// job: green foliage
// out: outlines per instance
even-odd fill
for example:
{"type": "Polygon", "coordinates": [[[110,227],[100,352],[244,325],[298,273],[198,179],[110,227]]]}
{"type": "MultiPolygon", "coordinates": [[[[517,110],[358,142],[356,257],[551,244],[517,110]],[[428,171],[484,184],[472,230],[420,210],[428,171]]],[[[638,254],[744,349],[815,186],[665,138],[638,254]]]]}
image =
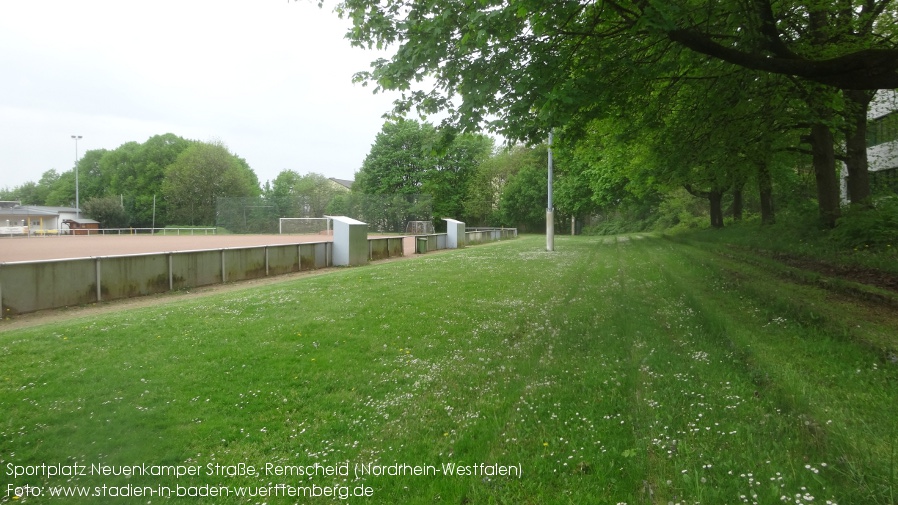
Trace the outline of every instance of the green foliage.
{"type": "Polygon", "coordinates": [[[125,206],[135,225],[145,227],[150,226],[153,222],[155,209],[155,225],[166,224],[169,214],[166,200],[162,198],[165,173],[167,167],[174,163],[179,155],[194,142],[169,133],[152,137],[142,144],[132,143],[126,144],[113,151],[114,155],[100,162],[110,174],[112,182],[108,194],[124,196],[125,206]]]}
{"type": "Polygon", "coordinates": [[[336,10],[354,23],[347,36],[355,46],[372,47],[397,46],[393,57],[372,62],[373,71],[358,73],[356,80],[375,83],[379,88],[403,91],[395,109],[400,114],[415,109],[424,114],[447,110],[453,124],[471,129],[487,124],[509,139],[539,142],[550,128],[599,117],[610,107],[625,110],[635,97],[647,96],[646,84],[658,79],[689,77],[677,71],[686,62],[728,70],[736,66],[769,74],[793,76],[837,87],[894,88],[898,83],[891,63],[898,53],[893,40],[896,14],[894,5],[878,9],[822,2],[810,7],[797,4],[727,2],[618,2],[611,8],[602,3],[520,1],[512,3],[492,0],[459,4],[450,0],[406,1],[343,0],[336,10]],[[435,83],[429,91],[414,89],[426,76],[435,83]],[[883,58],[871,58],[863,51],[874,47],[883,58]],[[841,65],[850,61],[851,72],[841,65]],[[796,15],[811,10],[813,15],[796,15]]]}
{"type": "Polygon", "coordinates": [[[464,215],[470,224],[476,226],[498,226],[504,224],[502,212],[502,199],[505,186],[520,170],[523,166],[532,162],[532,156],[531,149],[521,146],[514,146],[495,153],[481,164],[468,181],[467,196],[464,202],[464,215]]]}
{"type": "Polygon", "coordinates": [[[451,131],[441,131],[429,124],[408,120],[398,120],[385,123],[356,177],[353,190],[358,193],[377,196],[388,201],[380,209],[367,203],[375,200],[365,200],[361,211],[376,229],[384,228],[390,231],[404,230],[404,220],[437,220],[439,225],[443,216],[463,220],[469,184],[477,169],[489,156],[492,150],[492,140],[485,136],[472,134],[450,135],[451,131]],[[431,214],[422,215],[424,202],[431,214]],[[418,195],[431,195],[423,199],[418,195]]]}
{"type": "Polygon", "coordinates": [[[321,217],[331,211],[327,210],[334,198],[349,191],[338,185],[323,175],[315,173],[301,175],[296,171],[284,169],[263,191],[263,195],[269,204],[275,206],[277,217],[321,217]]]}
{"type": "Polygon", "coordinates": [[[709,224],[707,217],[707,201],[696,197],[681,188],[665,195],[658,207],[654,229],[659,230],[678,230],[701,229],[707,228],[709,224]]]}
{"type": "Polygon", "coordinates": [[[429,172],[422,188],[423,192],[432,195],[434,217],[439,220],[444,217],[456,219],[466,219],[464,204],[471,181],[479,166],[491,156],[493,149],[493,141],[485,135],[462,134],[454,137],[448,145],[444,145],[439,149],[435,169],[429,172]]]}
{"type": "Polygon", "coordinates": [[[103,149],[87,150],[78,162],[79,190],[79,196],[82,203],[92,198],[99,197],[112,196],[112,175],[108,170],[104,170],[103,162],[103,158],[109,154],[109,151],[103,149]]]}
{"type": "MultiPolygon", "coordinates": [[[[593,142],[595,122],[606,122],[599,134],[603,150],[562,168],[574,177],[558,179],[558,211],[571,214],[591,206],[618,205],[626,196],[668,191],[685,184],[708,197],[715,226],[723,224],[719,195],[755,181],[762,186],[764,221],[774,221],[768,173],[780,168],[772,153],[807,151],[798,138],[812,124],[833,131],[865,113],[862,107],[849,110],[838,89],[886,89],[898,86],[895,6],[885,2],[874,7],[858,2],[837,3],[717,2],[617,2],[611,7],[603,3],[486,0],[481,2],[344,0],[336,10],[354,23],[347,36],[356,46],[397,46],[394,57],[373,62],[373,71],[359,73],[356,79],[403,92],[395,113],[446,111],[449,125],[464,131],[487,127],[514,141],[542,142],[549,130],[563,128],[568,143],[593,142]],[[421,82],[435,82],[430,90],[415,88],[421,82]],[[594,193],[591,201],[584,184],[594,193]]],[[[814,170],[821,215],[831,222],[838,213],[838,181],[833,178],[833,148],[842,142],[825,135],[813,135],[814,170]]],[[[489,200],[478,194],[469,204],[478,220],[485,219],[489,200]]],[[[849,161],[849,169],[863,164],[849,161]]]]}
{"type": "Polygon", "coordinates": [[[105,197],[93,197],[87,200],[82,206],[84,215],[99,222],[101,228],[123,228],[129,226],[129,218],[119,198],[111,196],[105,197]]]}
{"type": "Polygon", "coordinates": [[[169,222],[188,225],[203,225],[212,226],[216,224],[216,211],[217,199],[221,197],[241,197],[258,196],[260,192],[258,179],[245,161],[230,153],[222,143],[195,143],[180,153],[175,161],[165,169],[165,177],[162,188],[163,195],[168,205],[169,222]]]}
{"type": "Polygon", "coordinates": [[[369,230],[379,232],[404,233],[408,221],[425,221],[433,219],[433,209],[431,196],[427,194],[365,194],[353,191],[344,201],[338,203],[347,209],[346,215],[367,223],[369,230]]]}
{"type": "Polygon", "coordinates": [[[838,221],[836,227],[831,234],[832,239],[841,247],[852,248],[893,248],[898,247],[898,197],[892,196],[878,199],[874,206],[854,206],[845,211],[838,221]]]}
{"type": "Polygon", "coordinates": [[[32,185],[27,183],[22,187],[23,193],[19,197],[23,204],[29,203],[33,205],[50,205],[49,201],[51,193],[57,185],[60,179],[60,174],[55,170],[51,169],[43,173],[41,177],[37,183],[32,185]]]}
{"type": "Polygon", "coordinates": [[[655,226],[656,216],[652,213],[652,209],[633,204],[625,204],[613,210],[592,216],[591,223],[584,227],[582,233],[586,235],[614,235],[626,233],[641,232],[652,230],[655,226]]]}
{"type": "MultiPolygon", "coordinates": [[[[180,153],[194,142],[170,133],[151,137],[145,143],[128,142],[113,150],[100,149],[87,151],[78,162],[78,176],[79,196],[82,203],[94,198],[114,197],[123,202],[128,222],[139,227],[148,227],[153,224],[164,225],[168,216],[166,202],[162,197],[162,187],[165,168],[172,164],[180,153]]],[[[19,200],[25,205],[75,206],[75,175],[73,169],[60,174],[55,170],[47,170],[37,183],[27,183],[10,191],[10,199],[19,200]]]]}
{"type": "Polygon", "coordinates": [[[53,174],[44,173],[45,176],[49,175],[52,179],[52,183],[49,190],[46,195],[45,205],[52,206],[62,206],[75,207],[75,176],[74,171],[66,171],[53,178],[53,174]]]}
{"type": "Polygon", "coordinates": [[[335,197],[328,203],[326,210],[326,215],[341,216],[349,216],[351,207],[350,200],[352,196],[350,193],[339,193],[333,196],[335,197]]]}
{"type": "Polygon", "coordinates": [[[501,213],[503,224],[520,228],[524,232],[530,232],[545,230],[547,203],[548,205],[547,191],[548,183],[546,149],[542,148],[525,151],[519,160],[521,164],[517,167],[517,171],[511,175],[502,190],[501,199],[501,213]]]}
{"type": "Polygon", "coordinates": [[[385,123],[377,136],[356,177],[355,185],[358,191],[367,194],[409,194],[420,193],[428,174],[436,169],[437,159],[435,155],[436,132],[433,126],[409,120],[399,120],[385,123]]]}

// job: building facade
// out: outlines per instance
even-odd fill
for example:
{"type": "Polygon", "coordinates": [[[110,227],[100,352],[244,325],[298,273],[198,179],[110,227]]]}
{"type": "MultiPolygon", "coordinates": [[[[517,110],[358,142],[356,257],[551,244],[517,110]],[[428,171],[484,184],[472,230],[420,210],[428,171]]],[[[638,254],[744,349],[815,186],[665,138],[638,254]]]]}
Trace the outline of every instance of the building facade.
{"type": "Polygon", "coordinates": [[[78,219],[77,209],[71,207],[23,206],[17,201],[0,201],[0,235],[5,236],[14,235],[46,235],[64,233],[68,233],[69,228],[63,221],[78,219]]]}

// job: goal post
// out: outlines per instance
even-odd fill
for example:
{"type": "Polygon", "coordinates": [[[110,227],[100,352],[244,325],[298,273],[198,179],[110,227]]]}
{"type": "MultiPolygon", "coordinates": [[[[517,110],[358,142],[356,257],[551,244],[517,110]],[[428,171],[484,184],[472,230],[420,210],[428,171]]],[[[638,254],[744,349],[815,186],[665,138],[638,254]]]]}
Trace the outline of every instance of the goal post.
{"type": "Polygon", "coordinates": [[[405,233],[408,235],[422,235],[433,234],[435,233],[433,223],[430,221],[408,221],[406,227],[405,233]]]}
{"type": "Polygon", "coordinates": [[[279,234],[300,234],[323,235],[332,235],[332,227],[330,218],[321,217],[323,218],[279,218],[279,234]]]}

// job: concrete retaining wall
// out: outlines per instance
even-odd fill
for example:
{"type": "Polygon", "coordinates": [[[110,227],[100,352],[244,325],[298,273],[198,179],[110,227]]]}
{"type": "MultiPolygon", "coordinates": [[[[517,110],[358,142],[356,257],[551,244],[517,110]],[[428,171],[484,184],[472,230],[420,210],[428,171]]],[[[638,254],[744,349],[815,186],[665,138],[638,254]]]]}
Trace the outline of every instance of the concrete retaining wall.
{"type": "MultiPolygon", "coordinates": [[[[331,242],[310,243],[203,250],[26,262],[12,262],[0,264],[0,312],[5,316],[67,306],[86,304],[165,292],[172,290],[259,278],[267,276],[327,267],[331,265],[331,242]]],[[[400,239],[399,256],[402,251],[400,239]]]]}
{"type": "Polygon", "coordinates": [[[417,251],[420,252],[426,252],[439,250],[448,248],[448,238],[446,233],[437,234],[421,235],[416,236],[416,241],[422,238],[426,238],[427,242],[427,246],[426,251],[417,251]]]}
{"type": "Polygon", "coordinates": [[[517,228],[490,228],[488,229],[468,229],[465,234],[466,236],[466,243],[470,245],[486,243],[501,240],[511,239],[517,237],[517,228]]]}
{"type": "MultiPolygon", "coordinates": [[[[332,242],[311,243],[246,247],[40,261],[0,263],[0,314],[7,316],[47,309],[141,296],[169,291],[258,278],[332,266],[332,242]]],[[[368,238],[368,261],[404,256],[403,237],[368,238]]],[[[466,233],[466,243],[475,244],[516,237],[516,229],[471,230],[466,233]]],[[[447,234],[419,235],[427,241],[426,252],[448,248],[447,234]]]]}
{"type": "Polygon", "coordinates": [[[403,237],[385,237],[381,238],[368,238],[369,250],[368,259],[371,261],[403,256],[403,237]]]}

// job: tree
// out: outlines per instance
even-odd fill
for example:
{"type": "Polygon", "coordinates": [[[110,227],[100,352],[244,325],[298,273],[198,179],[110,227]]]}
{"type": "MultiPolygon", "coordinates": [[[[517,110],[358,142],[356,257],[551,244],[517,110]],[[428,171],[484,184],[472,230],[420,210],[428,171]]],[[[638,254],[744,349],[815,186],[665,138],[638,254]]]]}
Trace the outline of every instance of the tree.
{"type": "Polygon", "coordinates": [[[500,204],[500,213],[503,225],[516,226],[525,231],[532,231],[544,228],[546,215],[548,178],[547,173],[547,152],[545,146],[538,149],[525,148],[516,150],[512,158],[515,163],[514,168],[502,189],[500,204]]]}
{"type": "Polygon", "coordinates": [[[867,90],[843,90],[842,93],[846,103],[846,123],[845,132],[846,158],[845,163],[848,174],[847,181],[847,191],[850,202],[854,204],[866,203],[871,195],[870,180],[868,170],[867,147],[867,113],[875,93],[867,90]]]}
{"type": "Polygon", "coordinates": [[[450,144],[444,148],[444,152],[438,152],[436,166],[426,174],[426,181],[423,186],[424,192],[432,195],[434,217],[440,218],[444,217],[458,219],[466,219],[464,202],[467,197],[469,182],[479,166],[489,158],[493,150],[493,140],[486,136],[466,133],[453,138],[450,144]]]}
{"type": "Polygon", "coordinates": [[[152,137],[143,143],[129,142],[110,152],[100,160],[101,172],[111,180],[107,195],[123,195],[126,210],[135,226],[146,227],[153,225],[164,225],[169,215],[167,211],[167,201],[161,197],[166,168],[175,162],[178,156],[196,142],[169,133],[152,137]]]}
{"type": "Polygon", "coordinates": [[[607,0],[598,2],[523,0],[515,2],[488,0],[459,4],[450,0],[344,0],[337,11],[354,22],[347,36],[357,47],[399,45],[393,58],[374,61],[372,71],[357,74],[357,80],[376,83],[379,88],[404,91],[396,110],[402,112],[416,107],[424,113],[447,109],[461,125],[477,125],[495,116],[493,123],[509,138],[544,138],[546,129],[568,112],[593,108],[623,83],[628,85],[666,72],[665,66],[685,49],[747,69],[795,77],[843,89],[898,88],[898,49],[894,36],[897,8],[887,0],[846,0],[841,2],[677,0],[668,2],[620,1],[607,0]],[[411,89],[426,76],[436,81],[430,92],[411,89]]]}
{"type": "Polygon", "coordinates": [[[428,173],[436,168],[435,144],[437,140],[435,128],[428,124],[423,124],[410,120],[402,119],[385,123],[377,136],[356,177],[354,188],[363,193],[376,195],[391,194],[418,194],[422,192],[424,183],[428,173]]]}
{"type": "MultiPolygon", "coordinates": [[[[701,69],[705,54],[734,68],[741,68],[837,90],[867,90],[898,87],[898,48],[896,4],[887,0],[797,1],[676,0],[668,2],[629,0],[596,2],[523,0],[515,2],[488,0],[460,4],[446,0],[344,0],[337,10],[354,21],[348,36],[358,46],[399,45],[394,57],[373,62],[373,71],[356,74],[358,80],[403,93],[394,110],[401,114],[414,108],[426,114],[446,110],[454,127],[473,129],[486,124],[511,140],[541,141],[550,128],[579,122],[581,127],[613,110],[624,110],[634,97],[644,96],[650,82],[681,79],[682,62],[691,60],[693,69],[701,69]],[[427,77],[435,83],[431,90],[412,89],[427,77]]],[[[838,198],[834,199],[833,117],[843,112],[840,105],[822,100],[818,93],[808,95],[807,107],[814,112],[811,141],[818,186],[820,215],[825,224],[832,226],[839,213],[838,198]]]]}
{"type": "Polygon", "coordinates": [[[60,174],[51,182],[46,196],[45,205],[52,206],[62,206],[75,207],[75,180],[74,171],[68,171],[60,174]]]}
{"type": "Polygon", "coordinates": [[[360,206],[366,220],[376,222],[375,229],[401,231],[408,220],[427,220],[437,217],[461,218],[464,212],[465,193],[468,187],[468,181],[480,163],[487,159],[492,150],[492,140],[482,135],[467,134],[457,135],[436,129],[432,125],[411,120],[401,119],[385,123],[356,177],[353,191],[370,196],[360,206]]]}
{"type": "Polygon", "coordinates": [[[331,202],[338,194],[347,193],[347,191],[339,188],[329,179],[322,174],[312,173],[301,175],[297,171],[285,169],[281,171],[262,193],[267,201],[276,207],[281,217],[321,217],[328,212],[328,208],[331,202]]]}
{"type": "Polygon", "coordinates": [[[336,195],[346,191],[336,187],[333,182],[323,175],[315,173],[309,173],[299,178],[294,187],[294,191],[300,203],[304,216],[311,217],[322,217],[331,201],[336,195]]]}
{"type": "Polygon", "coordinates": [[[91,197],[83,204],[83,214],[88,217],[97,221],[100,223],[100,228],[123,228],[129,226],[129,218],[121,202],[121,199],[113,196],[107,196],[103,197],[91,197]]]}
{"type": "Polygon", "coordinates": [[[297,172],[293,170],[283,169],[263,190],[263,195],[268,203],[276,207],[279,217],[312,217],[304,215],[295,195],[295,190],[299,185],[299,181],[302,176],[297,172]]]}
{"type": "MultiPolygon", "coordinates": [[[[553,184],[553,201],[556,208],[556,221],[566,223],[569,219],[582,222],[584,218],[596,210],[596,206],[592,199],[592,193],[589,186],[589,182],[585,174],[574,166],[566,166],[559,163],[559,169],[555,173],[555,180],[553,184]]],[[[560,232],[565,228],[557,227],[560,232]]]]}
{"type": "Polygon", "coordinates": [[[109,152],[105,149],[87,150],[78,161],[77,165],[79,176],[79,197],[82,203],[96,197],[110,196],[111,182],[111,174],[105,173],[102,169],[102,159],[109,152]]]}
{"type": "Polygon", "coordinates": [[[27,182],[15,188],[4,195],[0,199],[5,200],[15,200],[24,205],[43,205],[46,198],[42,194],[46,195],[47,189],[33,182],[27,182]]]}
{"type": "Polygon", "coordinates": [[[504,149],[496,153],[479,165],[469,180],[464,203],[464,215],[473,225],[498,226],[502,224],[502,216],[500,211],[503,192],[507,183],[520,169],[529,157],[531,149],[519,145],[504,149]]]}
{"type": "Polygon", "coordinates": [[[194,143],[179,154],[173,163],[165,169],[165,177],[162,187],[162,193],[168,205],[170,222],[179,224],[212,226],[216,224],[216,200],[221,197],[251,197],[260,195],[259,183],[255,174],[243,160],[230,153],[221,142],[212,143],[194,143]]]}

